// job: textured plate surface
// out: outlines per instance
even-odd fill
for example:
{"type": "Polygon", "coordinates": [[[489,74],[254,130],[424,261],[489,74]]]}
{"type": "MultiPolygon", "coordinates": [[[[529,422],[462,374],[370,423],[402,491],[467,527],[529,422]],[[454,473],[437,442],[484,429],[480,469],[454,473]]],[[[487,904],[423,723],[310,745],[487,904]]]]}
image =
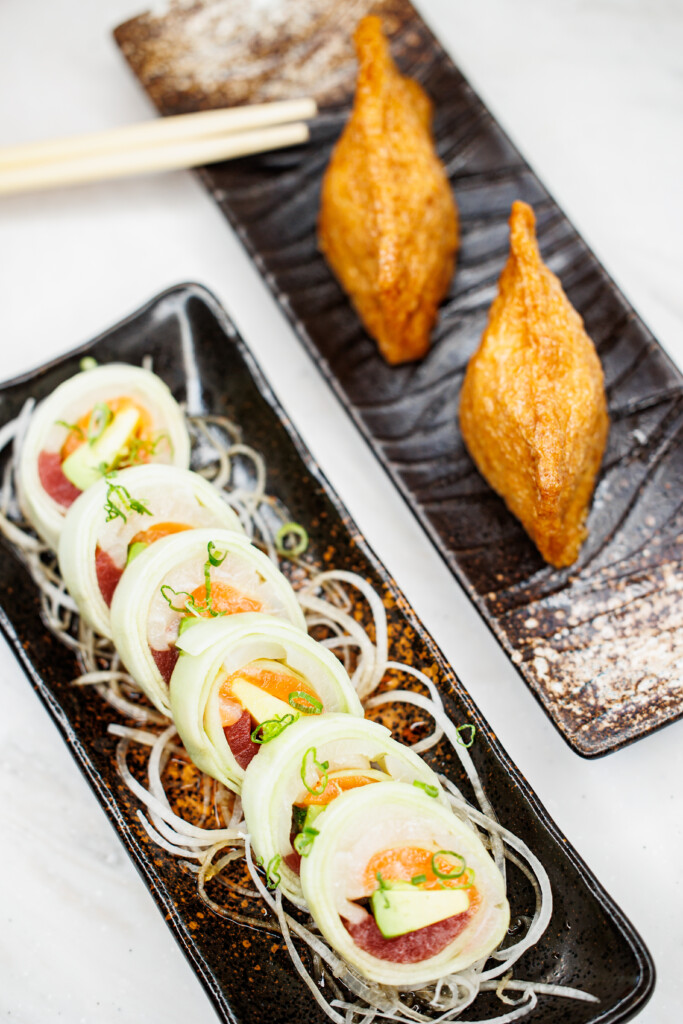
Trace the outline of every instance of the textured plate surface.
{"type": "MultiPolygon", "coordinates": [[[[423,668],[438,682],[453,720],[475,722],[477,731],[472,756],[501,823],[524,839],[548,870],[555,898],[553,918],[541,942],[520,961],[515,976],[584,988],[600,998],[599,1005],[544,998],[532,1016],[535,1022],[625,1022],[645,1004],[654,984],[654,967],[640,938],[558,830],[496,740],[475,706],[387,573],[363,541],[342,505],[294,432],[240,338],[213,297],[197,286],[182,286],[168,292],[88,346],[0,388],[0,425],[16,415],[29,395],[41,398],[78,369],[79,360],[87,353],[102,362],[118,359],[139,365],[145,355],[152,355],[155,370],[192,411],[224,412],[243,427],[245,441],[268,454],[268,491],[286,504],[295,519],[306,525],[311,537],[310,555],[315,562],[362,573],[382,595],[389,616],[390,648],[395,657],[423,668]]],[[[324,1020],[272,934],[233,924],[207,911],[197,896],[194,880],[176,860],[151,844],[136,818],[137,805],[115,771],[115,741],[106,728],[117,716],[95,693],[69,685],[78,670],[72,653],[48,633],[40,620],[37,594],[22,563],[12,556],[0,558],[0,625],[118,833],[223,1020],[245,1024],[317,1023],[324,1020]]],[[[512,868],[509,891],[514,917],[533,908],[533,894],[523,877],[512,868]]],[[[445,750],[437,748],[430,760],[468,790],[457,765],[445,750]]],[[[496,997],[486,993],[469,1012],[471,1020],[485,1018],[495,1012],[496,997]]]]}
{"type": "Polygon", "coordinates": [[[678,610],[683,580],[681,535],[683,395],[681,376],[406,0],[269,0],[269,19],[255,19],[255,9],[235,0],[217,0],[205,11],[202,4],[158,18],[144,16],[120,27],[115,37],[158,108],[165,114],[202,107],[314,93],[326,108],[307,147],[203,170],[204,181],[236,229],[295,328],[439,550],[561,733],[578,753],[590,757],[607,753],[681,716],[683,712],[683,638],[678,610]],[[589,522],[590,535],[575,566],[559,572],[545,565],[520,526],[475,470],[460,437],[456,412],[464,369],[479,341],[508,249],[507,221],[512,201],[518,197],[534,205],[541,251],[581,314],[603,360],[612,428],[589,522]],[[399,66],[422,83],[436,104],[435,135],[460,207],[462,237],[455,277],[435,330],[431,353],[419,364],[392,368],[384,364],[317,250],[315,234],[320,182],[334,141],[346,118],[356,69],[349,41],[356,20],[370,9],[382,15],[399,66]],[[217,54],[233,55],[220,66],[217,54]]]}

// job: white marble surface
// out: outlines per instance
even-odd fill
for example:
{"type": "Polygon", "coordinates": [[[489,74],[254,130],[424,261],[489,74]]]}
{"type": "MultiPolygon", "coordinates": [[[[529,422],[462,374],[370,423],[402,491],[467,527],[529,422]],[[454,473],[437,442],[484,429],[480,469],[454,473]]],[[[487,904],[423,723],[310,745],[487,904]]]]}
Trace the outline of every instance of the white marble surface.
{"type": "MultiPolygon", "coordinates": [[[[100,331],[168,285],[191,278],[212,287],[237,322],[294,421],[380,557],[392,571],[503,742],[555,819],[643,935],[656,961],[659,979],[655,995],[639,1019],[644,1024],[675,1024],[682,1018],[683,888],[681,882],[683,743],[681,722],[600,762],[586,763],[571,752],[548,721],[455,583],[290,331],[228,225],[191,175],[180,173],[0,201],[0,330],[3,378],[29,368],[100,331]]],[[[682,221],[683,6],[679,0],[478,0],[421,0],[420,7],[458,62],[673,357],[683,365],[683,292],[680,288],[682,221]]],[[[28,1024],[128,1021],[213,1021],[213,1011],[85,783],[6,645],[0,643],[0,1018],[28,1024]]],[[[8,143],[102,128],[146,117],[150,108],[116,51],[109,32],[119,21],[140,11],[134,0],[5,0],[0,7],[0,141],[8,143]]]]}

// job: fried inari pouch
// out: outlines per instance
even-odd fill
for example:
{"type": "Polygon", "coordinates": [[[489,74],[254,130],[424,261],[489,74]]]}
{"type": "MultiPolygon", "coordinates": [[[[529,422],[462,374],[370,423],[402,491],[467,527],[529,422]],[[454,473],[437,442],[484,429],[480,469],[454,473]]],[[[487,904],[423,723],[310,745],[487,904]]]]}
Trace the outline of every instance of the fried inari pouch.
{"type": "Polygon", "coordinates": [[[602,368],[593,344],[585,330],[581,318],[570,304],[557,277],[542,262],[535,235],[535,219],[532,209],[523,202],[514,202],[510,219],[511,241],[510,253],[479,349],[469,363],[462,390],[460,413],[461,432],[478,469],[521,522],[546,561],[559,568],[573,564],[587,533],[584,524],[607,436],[608,425],[602,368]]]}
{"type": "Polygon", "coordinates": [[[453,272],[458,236],[457,210],[444,169],[435,152],[431,131],[431,102],[417,83],[398,74],[377,17],[362,18],[353,37],[360,66],[353,112],[335,149],[323,182],[318,244],[387,362],[393,364],[417,359],[426,353],[438,305],[448,288],[453,272]]]}

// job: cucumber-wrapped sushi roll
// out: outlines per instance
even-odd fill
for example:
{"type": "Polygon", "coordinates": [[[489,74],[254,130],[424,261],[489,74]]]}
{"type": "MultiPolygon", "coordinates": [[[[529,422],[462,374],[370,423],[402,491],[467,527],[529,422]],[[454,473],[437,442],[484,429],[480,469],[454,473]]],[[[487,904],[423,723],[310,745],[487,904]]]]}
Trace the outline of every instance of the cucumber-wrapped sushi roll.
{"type": "Polygon", "coordinates": [[[109,470],[150,462],[158,462],[188,468],[190,443],[182,412],[168,388],[156,375],[139,367],[122,364],[108,364],[83,371],[64,382],[39,404],[32,416],[22,445],[18,471],[18,494],[24,514],[45,541],[56,549],[66,511],[78,496],[109,470]]]}
{"type": "Polygon", "coordinates": [[[162,712],[170,714],[168,684],[180,653],[176,645],[179,635],[198,618],[218,618],[244,612],[259,612],[285,619],[301,630],[306,630],[304,617],[290,584],[269,558],[236,531],[202,528],[168,536],[142,551],[126,568],[113,596],[111,608],[111,634],[122,660],[138,685],[162,712]]]}
{"type": "Polygon", "coordinates": [[[258,614],[243,614],[228,618],[197,623],[183,633],[176,645],[183,651],[171,677],[170,694],[172,713],[179,734],[192,760],[204,771],[236,791],[242,786],[245,769],[260,751],[267,755],[274,741],[314,721],[341,721],[351,729],[364,710],[342,664],[329,650],[286,621],[258,614]],[[329,716],[327,712],[344,712],[329,716]]]}
{"type": "Polygon", "coordinates": [[[420,788],[431,799],[447,804],[437,777],[424,761],[408,747],[393,740],[388,729],[378,723],[363,719],[350,719],[348,715],[330,714],[316,718],[304,718],[265,745],[247,769],[242,788],[243,809],[255,852],[264,865],[276,865],[283,893],[298,905],[304,905],[299,866],[314,843],[326,808],[343,792],[379,782],[401,781],[420,788]]]}
{"type": "Polygon", "coordinates": [[[176,467],[150,464],[126,469],[103,478],[78,497],[66,514],[59,544],[59,565],[67,589],[76,602],[81,616],[100,634],[111,637],[110,607],[114,592],[127,564],[151,544],[167,536],[194,528],[213,527],[243,531],[238,517],[211,484],[198,474],[176,467]]]}
{"type": "Polygon", "coordinates": [[[426,984],[486,958],[501,942],[509,925],[509,910],[503,877],[474,830],[423,791],[403,783],[388,783],[382,786],[368,786],[341,794],[320,817],[316,834],[301,865],[301,883],[308,907],[325,938],[340,955],[370,981],[407,988],[426,984]]]}

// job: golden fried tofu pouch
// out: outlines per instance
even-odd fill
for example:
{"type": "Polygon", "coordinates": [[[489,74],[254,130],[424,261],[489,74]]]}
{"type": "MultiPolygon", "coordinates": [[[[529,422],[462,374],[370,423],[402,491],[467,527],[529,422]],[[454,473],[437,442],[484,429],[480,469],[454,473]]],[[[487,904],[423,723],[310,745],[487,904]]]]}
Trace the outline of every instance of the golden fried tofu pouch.
{"type": "Polygon", "coordinates": [[[368,332],[376,340],[387,363],[395,364],[418,359],[426,353],[439,302],[444,297],[453,273],[458,237],[458,212],[443,166],[435,153],[431,131],[431,101],[416,82],[401,76],[393,63],[379,17],[362,18],[353,37],[360,66],[353,112],[335,149],[323,182],[319,226],[319,245],[334,273],[352,300],[368,332]]]}
{"type": "Polygon", "coordinates": [[[480,472],[518,518],[546,561],[558,568],[574,563],[587,533],[584,525],[607,437],[608,421],[602,367],[581,319],[568,300],[557,277],[543,264],[536,241],[534,212],[526,203],[514,202],[510,219],[510,255],[500,278],[498,290],[481,343],[468,366],[461,395],[460,421],[463,438],[480,472]]]}

